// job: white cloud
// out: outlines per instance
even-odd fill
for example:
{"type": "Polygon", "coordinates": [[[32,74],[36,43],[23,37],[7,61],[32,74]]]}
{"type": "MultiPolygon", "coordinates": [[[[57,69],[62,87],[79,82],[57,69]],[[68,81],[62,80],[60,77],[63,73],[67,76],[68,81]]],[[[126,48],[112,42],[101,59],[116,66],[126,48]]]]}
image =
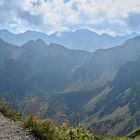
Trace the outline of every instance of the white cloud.
{"type": "MultiPolygon", "coordinates": [[[[130,30],[127,24],[127,17],[128,19],[130,13],[140,13],[140,0],[71,0],[67,2],[65,4],[63,0],[47,0],[47,3],[43,0],[24,0],[20,1],[10,0],[4,0],[8,2],[7,3],[3,2],[0,3],[0,7],[4,6],[2,11],[1,9],[0,12],[5,12],[4,10],[5,6],[6,6],[10,5],[11,7],[10,12],[9,10],[10,18],[8,21],[4,21],[4,17],[2,18],[1,19],[2,15],[0,13],[0,24],[10,23],[13,19],[13,21],[17,22],[17,26],[19,27],[19,19],[21,23],[28,22],[35,28],[38,30],[49,32],[63,31],[68,30],[75,29],[81,27],[89,28],[94,29],[99,32],[104,31],[112,33],[119,33],[118,29],[116,28],[123,28],[123,32],[130,32],[130,30]],[[98,28],[102,26],[102,29],[98,28]]],[[[22,29],[24,27],[26,30],[26,26],[22,25],[22,29]]]]}

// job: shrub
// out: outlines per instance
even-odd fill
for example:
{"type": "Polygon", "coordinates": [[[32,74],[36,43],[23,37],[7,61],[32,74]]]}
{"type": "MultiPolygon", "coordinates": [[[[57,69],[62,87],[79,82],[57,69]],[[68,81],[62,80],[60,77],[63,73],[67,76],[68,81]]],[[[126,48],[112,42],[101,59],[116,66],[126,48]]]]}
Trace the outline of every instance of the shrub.
{"type": "Polygon", "coordinates": [[[41,121],[37,120],[37,118],[33,116],[29,116],[24,122],[24,127],[29,129],[31,133],[33,133],[35,137],[36,137],[42,140],[47,140],[45,139],[52,140],[94,140],[94,136],[92,132],[89,131],[82,128],[83,127],[75,128],[70,126],[66,124],[61,125],[57,125],[56,123],[51,120],[45,120],[41,121]]]}
{"type": "MultiPolygon", "coordinates": [[[[28,129],[35,137],[41,140],[131,140],[131,138],[125,137],[106,137],[94,136],[94,134],[92,132],[81,127],[73,127],[65,123],[61,125],[56,124],[55,122],[49,119],[44,120],[40,120],[36,117],[32,115],[26,118],[22,118],[20,113],[16,112],[17,111],[12,110],[9,108],[7,103],[0,103],[0,112],[5,116],[13,120],[14,121],[20,121],[24,128],[28,129]]],[[[139,136],[134,139],[136,140],[140,140],[140,136],[139,136]]]]}
{"type": "Polygon", "coordinates": [[[7,103],[0,103],[0,111],[4,116],[9,118],[10,119],[14,121],[20,121],[22,118],[20,113],[16,111],[10,109],[7,103]]]}

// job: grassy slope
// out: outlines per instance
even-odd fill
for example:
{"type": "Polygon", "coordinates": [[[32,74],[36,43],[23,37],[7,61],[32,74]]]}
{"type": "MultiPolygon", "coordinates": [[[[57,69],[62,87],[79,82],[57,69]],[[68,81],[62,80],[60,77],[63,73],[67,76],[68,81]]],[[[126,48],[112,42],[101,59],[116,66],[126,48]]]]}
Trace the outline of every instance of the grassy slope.
{"type": "Polygon", "coordinates": [[[42,140],[47,140],[45,139],[52,140],[56,140],[57,137],[57,140],[130,140],[136,138],[134,139],[139,140],[140,138],[140,137],[136,137],[140,134],[139,133],[135,133],[140,131],[140,129],[138,129],[128,135],[130,137],[110,137],[96,136],[91,132],[81,127],[73,127],[67,124],[59,125],[54,122],[53,121],[48,119],[46,120],[38,120],[36,117],[32,116],[31,116],[27,118],[26,119],[21,117],[20,113],[19,113],[8,108],[9,107],[5,104],[0,104],[0,112],[4,114],[3,115],[15,121],[20,121],[24,128],[28,129],[34,136],[42,140]]]}

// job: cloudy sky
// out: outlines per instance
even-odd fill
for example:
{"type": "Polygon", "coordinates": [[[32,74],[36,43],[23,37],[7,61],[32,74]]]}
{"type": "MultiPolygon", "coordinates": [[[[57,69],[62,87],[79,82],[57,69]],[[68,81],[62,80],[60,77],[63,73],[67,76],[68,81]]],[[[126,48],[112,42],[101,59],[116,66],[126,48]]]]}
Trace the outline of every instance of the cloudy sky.
{"type": "Polygon", "coordinates": [[[48,33],[60,32],[72,30],[76,30],[82,28],[86,28],[94,31],[98,33],[107,33],[115,35],[116,34],[125,34],[133,32],[140,32],[140,0],[0,0],[0,29],[7,29],[11,31],[16,33],[21,32],[28,30],[34,30],[43,32],[48,33]]]}

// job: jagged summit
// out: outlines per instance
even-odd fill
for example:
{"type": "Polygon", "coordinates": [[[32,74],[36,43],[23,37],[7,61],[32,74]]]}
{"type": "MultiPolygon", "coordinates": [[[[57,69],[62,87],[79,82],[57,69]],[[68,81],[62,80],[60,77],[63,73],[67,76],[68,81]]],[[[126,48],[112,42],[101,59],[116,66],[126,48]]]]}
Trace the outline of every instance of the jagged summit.
{"type": "Polygon", "coordinates": [[[57,32],[49,35],[45,33],[41,32],[33,31],[27,31],[23,33],[16,34],[12,33],[7,30],[0,30],[0,38],[1,38],[7,42],[20,46],[21,46],[30,40],[35,40],[40,39],[44,41],[44,42],[48,44],[53,43],[60,44],[63,46],[65,46],[70,49],[83,50],[90,51],[92,52],[100,48],[109,48],[114,46],[119,45],[126,41],[127,39],[131,39],[139,35],[136,33],[126,35],[122,36],[116,35],[118,36],[112,36],[108,34],[104,33],[100,35],[95,32],[91,31],[87,29],[79,29],[74,31],[61,32],[57,32]]]}

